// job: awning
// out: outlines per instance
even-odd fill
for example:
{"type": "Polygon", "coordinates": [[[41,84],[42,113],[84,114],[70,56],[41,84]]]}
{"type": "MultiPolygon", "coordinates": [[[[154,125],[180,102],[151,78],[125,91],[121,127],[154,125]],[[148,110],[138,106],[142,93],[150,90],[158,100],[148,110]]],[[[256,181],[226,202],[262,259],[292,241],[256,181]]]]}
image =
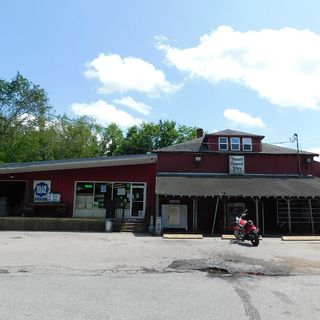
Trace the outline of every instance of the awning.
{"type": "Polygon", "coordinates": [[[252,177],[248,176],[242,177],[232,177],[228,176],[224,177],[220,176],[216,177],[180,176],[156,176],[156,194],[160,195],[193,196],[216,196],[249,197],[320,197],[320,178],[312,177],[252,177]]]}

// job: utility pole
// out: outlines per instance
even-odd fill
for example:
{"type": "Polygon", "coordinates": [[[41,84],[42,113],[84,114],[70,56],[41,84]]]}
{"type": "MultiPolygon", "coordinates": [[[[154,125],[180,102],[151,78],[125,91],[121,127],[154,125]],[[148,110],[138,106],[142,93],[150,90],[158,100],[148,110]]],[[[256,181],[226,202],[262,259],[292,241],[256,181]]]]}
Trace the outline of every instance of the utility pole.
{"type": "Polygon", "coordinates": [[[300,154],[299,145],[298,134],[296,133],[294,133],[293,138],[289,140],[293,143],[294,142],[296,142],[297,154],[298,171],[298,175],[301,176],[301,169],[300,154]]]}

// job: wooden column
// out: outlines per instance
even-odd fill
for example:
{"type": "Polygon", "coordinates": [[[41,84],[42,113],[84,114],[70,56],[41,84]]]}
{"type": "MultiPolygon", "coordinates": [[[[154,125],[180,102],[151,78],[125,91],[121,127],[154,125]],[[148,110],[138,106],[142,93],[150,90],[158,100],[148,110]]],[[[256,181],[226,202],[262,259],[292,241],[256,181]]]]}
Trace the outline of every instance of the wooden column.
{"type": "Polygon", "coordinates": [[[156,209],[155,216],[155,223],[156,221],[159,216],[159,196],[157,193],[156,198],[156,207],[155,211],[156,209]]]}
{"type": "Polygon", "coordinates": [[[262,235],[264,235],[264,230],[265,232],[264,227],[264,202],[263,201],[261,202],[262,208],[261,206],[262,220],[262,235]]]}
{"type": "Polygon", "coordinates": [[[256,225],[259,229],[259,199],[257,198],[253,199],[255,200],[255,204],[256,218],[256,225]]]}
{"type": "Polygon", "coordinates": [[[198,199],[195,197],[193,197],[193,230],[195,234],[197,231],[197,205],[198,199]]]}
{"type": "Polygon", "coordinates": [[[227,211],[226,206],[227,208],[226,201],[225,199],[224,202],[224,232],[226,232],[227,226],[227,211]]]}
{"type": "Polygon", "coordinates": [[[314,222],[313,217],[312,204],[312,200],[310,199],[308,199],[309,204],[310,216],[312,229],[312,233],[314,236],[314,222]]]}
{"type": "Polygon", "coordinates": [[[290,204],[291,200],[290,199],[286,199],[287,203],[288,217],[288,226],[289,234],[293,233],[292,232],[291,217],[291,211],[290,204]]]}
{"type": "Polygon", "coordinates": [[[213,238],[214,229],[216,220],[217,212],[219,201],[219,197],[217,197],[215,209],[213,222],[211,235],[213,238]]]}

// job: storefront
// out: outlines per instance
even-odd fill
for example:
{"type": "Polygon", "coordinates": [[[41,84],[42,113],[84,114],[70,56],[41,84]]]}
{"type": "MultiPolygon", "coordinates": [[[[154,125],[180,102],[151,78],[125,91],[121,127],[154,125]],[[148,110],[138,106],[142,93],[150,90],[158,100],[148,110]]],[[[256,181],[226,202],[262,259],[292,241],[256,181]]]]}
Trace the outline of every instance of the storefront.
{"type": "Polygon", "coordinates": [[[208,234],[231,232],[236,219],[246,208],[249,212],[249,216],[261,230],[264,233],[270,234],[275,233],[320,233],[320,178],[314,177],[275,177],[271,178],[254,176],[238,178],[227,176],[184,174],[157,174],[156,181],[156,187],[158,215],[164,217],[163,228],[169,230],[186,230],[208,234]],[[177,209],[170,208],[186,207],[183,218],[181,209],[178,217],[177,209]],[[185,220],[189,221],[181,225],[177,221],[185,220]],[[174,214],[174,219],[170,218],[170,214],[174,214]]]}
{"type": "Polygon", "coordinates": [[[135,220],[149,223],[150,215],[154,214],[154,185],[157,166],[155,155],[132,155],[128,156],[108,157],[85,159],[50,161],[0,165],[0,196],[3,200],[3,208],[0,214],[4,216],[10,216],[70,218],[82,218],[103,219],[110,218],[120,220],[135,220]],[[14,202],[16,209],[12,210],[14,202]]]}
{"type": "Polygon", "coordinates": [[[320,233],[320,192],[319,163],[312,159],[316,154],[276,146],[262,143],[263,136],[229,130],[225,130],[216,133],[198,137],[197,139],[169,147],[156,150],[158,161],[158,170],[156,180],[156,218],[161,217],[164,231],[183,232],[198,232],[208,235],[225,232],[231,232],[235,222],[235,217],[240,215],[246,207],[249,212],[249,216],[264,234],[289,233],[307,233],[311,234],[320,233]]]}
{"type": "Polygon", "coordinates": [[[128,182],[84,181],[77,181],[75,184],[75,197],[73,215],[75,217],[86,217],[107,218],[128,219],[132,218],[139,219],[144,219],[146,208],[146,183],[128,182]]]}

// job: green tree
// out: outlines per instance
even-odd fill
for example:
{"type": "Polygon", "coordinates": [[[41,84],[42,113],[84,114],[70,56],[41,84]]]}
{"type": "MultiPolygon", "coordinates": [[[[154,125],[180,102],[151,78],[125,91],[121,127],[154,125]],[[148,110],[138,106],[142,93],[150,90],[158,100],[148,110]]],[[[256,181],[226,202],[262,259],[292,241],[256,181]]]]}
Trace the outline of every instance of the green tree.
{"type": "Polygon", "coordinates": [[[39,160],[43,159],[40,150],[44,150],[45,146],[37,136],[36,132],[45,130],[45,123],[50,119],[52,110],[46,91],[28,80],[19,73],[10,81],[0,79],[0,161],[9,162],[18,161],[39,160]]]}
{"type": "Polygon", "coordinates": [[[66,159],[75,158],[94,157],[100,155],[99,142],[99,136],[101,129],[93,120],[87,117],[82,117],[75,119],[71,119],[64,115],[58,117],[54,125],[55,134],[52,135],[55,140],[55,147],[53,147],[53,159],[66,159]]]}
{"type": "Polygon", "coordinates": [[[52,108],[49,101],[46,91],[28,80],[19,73],[9,82],[0,78],[0,136],[3,137],[7,136],[11,129],[12,125],[19,125],[30,119],[30,117],[47,119],[48,115],[52,108]]]}
{"type": "Polygon", "coordinates": [[[122,149],[124,142],[124,138],[122,130],[121,130],[117,124],[113,123],[111,123],[105,128],[101,128],[101,138],[99,146],[100,150],[100,155],[105,155],[112,156],[121,155],[122,153],[122,149]]]}
{"type": "Polygon", "coordinates": [[[165,121],[160,120],[158,124],[152,123],[148,123],[144,122],[138,126],[136,125],[129,127],[125,138],[122,145],[119,149],[121,152],[121,154],[144,154],[148,152],[151,152],[159,148],[161,148],[186,141],[195,138],[196,134],[196,129],[191,127],[183,126],[177,126],[176,122],[167,120],[165,121]]]}

